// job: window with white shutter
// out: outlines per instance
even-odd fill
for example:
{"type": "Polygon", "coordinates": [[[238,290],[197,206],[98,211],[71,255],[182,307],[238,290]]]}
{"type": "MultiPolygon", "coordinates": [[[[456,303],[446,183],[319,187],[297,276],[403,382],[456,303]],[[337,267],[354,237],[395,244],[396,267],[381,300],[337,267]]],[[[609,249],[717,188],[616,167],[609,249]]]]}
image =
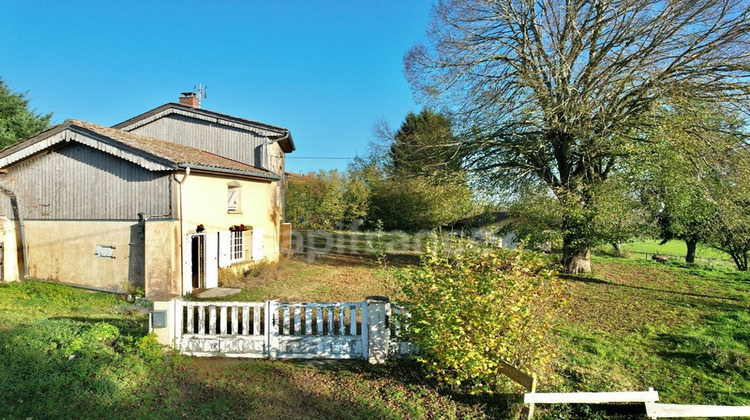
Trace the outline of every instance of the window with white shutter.
{"type": "Polygon", "coordinates": [[[240,186],[229,186],[227,192],[228,190],[228,203],[227,208],[229,213],[235,213],[240,212],[240,186]]]}

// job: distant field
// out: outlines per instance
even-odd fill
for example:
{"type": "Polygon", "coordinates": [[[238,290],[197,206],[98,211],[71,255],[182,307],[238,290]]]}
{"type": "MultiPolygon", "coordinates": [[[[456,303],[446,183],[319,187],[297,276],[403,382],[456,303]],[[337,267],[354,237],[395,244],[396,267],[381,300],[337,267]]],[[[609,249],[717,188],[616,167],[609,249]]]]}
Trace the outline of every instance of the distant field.
{"type": "MultiPolygon", "coordinates": [[[[649,258],[654,254],[659,254],[672,256],[674,260],[683,261],[687,250],[686,245],[684,241],[674,240],[669,241],[663,245],[660,245],[660,241],[654,240],[644,240],[640,241],[630,242],[621,245],[622,250],[627,253],[631,253],[630,257],[635,259],[642,258],[649,258]]],[[[696,251],[696,262],[703,264],[715,264],[721,266],[733,266],[731,259],[728,255],[704,245],[699,244],[696,251]]]]}

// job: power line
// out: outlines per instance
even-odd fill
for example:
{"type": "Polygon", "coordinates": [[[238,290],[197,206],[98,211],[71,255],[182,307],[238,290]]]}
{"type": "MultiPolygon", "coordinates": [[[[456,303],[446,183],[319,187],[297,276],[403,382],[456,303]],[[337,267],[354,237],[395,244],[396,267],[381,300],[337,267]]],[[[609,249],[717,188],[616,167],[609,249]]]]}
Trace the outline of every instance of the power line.
{"type": "Polygon", "coordinates": [[[287,156],[286,159],[309,159],[330,160],[348,160],[355,159],[352,157],[323,157],[293,156],[287,156]]]}

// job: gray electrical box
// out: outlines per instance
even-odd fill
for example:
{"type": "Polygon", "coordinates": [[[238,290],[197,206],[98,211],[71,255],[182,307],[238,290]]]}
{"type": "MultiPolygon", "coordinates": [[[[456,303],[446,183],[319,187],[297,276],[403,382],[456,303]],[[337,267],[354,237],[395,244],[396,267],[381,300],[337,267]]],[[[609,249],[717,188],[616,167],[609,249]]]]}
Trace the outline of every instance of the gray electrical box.
{"type": "Polygon", "coordinates": [[[167,311],[163,310],[157,310],[150,313],[151,321],[151,326],[153,329],[160,328],[167,328],[167,311]]]}

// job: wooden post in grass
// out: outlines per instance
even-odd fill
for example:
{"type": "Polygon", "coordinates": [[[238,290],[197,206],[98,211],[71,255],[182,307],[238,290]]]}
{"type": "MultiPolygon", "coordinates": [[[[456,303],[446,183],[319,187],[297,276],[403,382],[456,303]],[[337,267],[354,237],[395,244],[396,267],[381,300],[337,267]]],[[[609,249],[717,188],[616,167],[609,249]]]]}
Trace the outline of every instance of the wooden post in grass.
{"type": "MultiPolygon", "coordinates": [[[[535,374],[530,375],[499,359],[498,364],[498,370],[503,374],[512,380],[525,388],[529,392],[533,394],[536,390],[537,379],[535,374]]],[[[528,419],[531,419],[534,413],[535,406],[533,402],[529,404],[529,410],[528,419]]]]}

